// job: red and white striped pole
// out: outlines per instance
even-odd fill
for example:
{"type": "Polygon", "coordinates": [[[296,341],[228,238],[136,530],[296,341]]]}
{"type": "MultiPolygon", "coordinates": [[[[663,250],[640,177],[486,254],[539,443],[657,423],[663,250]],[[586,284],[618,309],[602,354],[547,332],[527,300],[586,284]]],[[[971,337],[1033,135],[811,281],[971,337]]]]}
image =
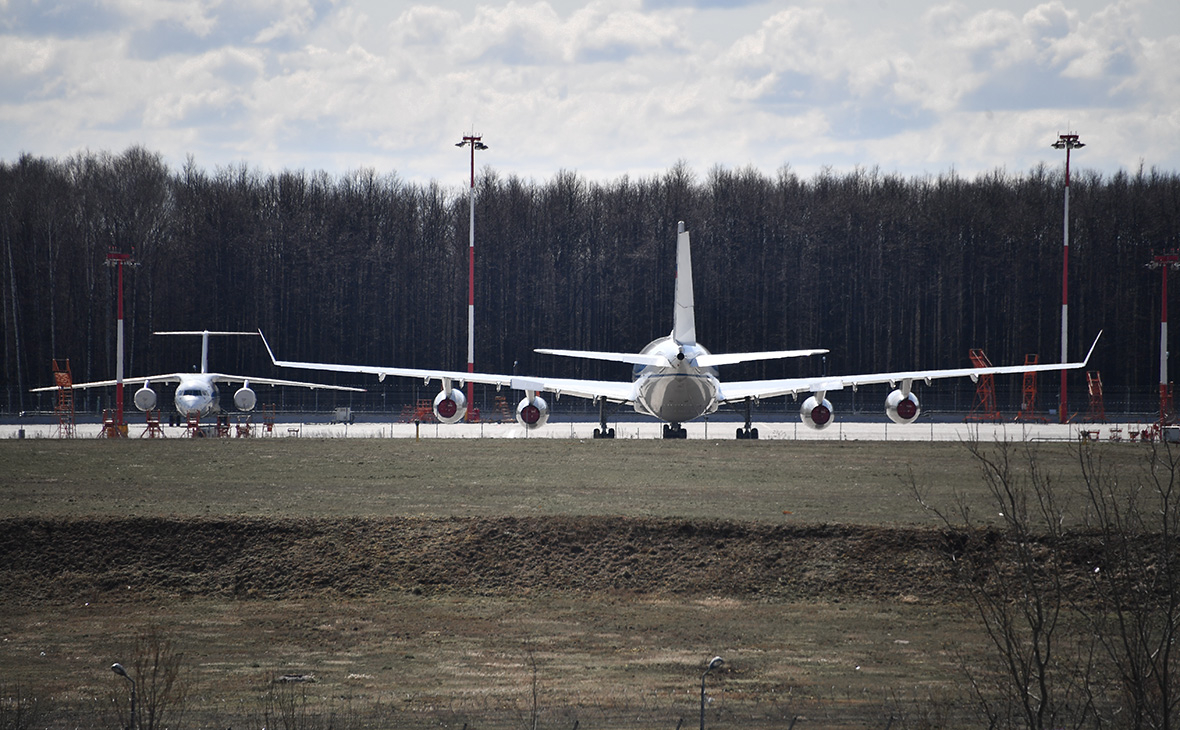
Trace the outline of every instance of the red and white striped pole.
{"type": "Polygon", "coordinates": [[[1161,314],[1159,359],[1160,375],[1159,384],[1160,406],[1160,425],[1165,424],[1169,418],[1172,407],[1167,374],[1168,346],[1168,307],[1167,302],[1168,280],[1168,268],[1180,268],[1180,254],[1172,252],[1154,256],[1148,268],[1161,268],[1161,314]]]}
{"type": "MultiPolygon", "coordinates": [[[[1060,134],[1058,140],[1052,146],[1057,149],[1066,149],[1064,204],[1063,243],[1062,298],[1061,329],[1061,363],[1068,362],[1067,341],[1068,319],[1068,269],[1069,247],[1069,212],[1070,190],[1070,153],[1072,149],[1086,146],[1079,141],[1078,134],[1060,134]]],[[[1067,378],[1067,370],[1061,370],[1059,414],[1059,422],[1063,424],[1068,422],[1067,378]]]]}
{"type": "Polygon", "coordinates": [[[123,266],[131,263],[132,257],[128,254],[111,251],[107,257],[107,264],[117,266],[117,352],[116,375],[116,404],[115,423],[116,435],[124,435],[124,385],[123,381],[124,373],[124,311],[123,288],[123,266]]]}
{"type": "MultiPolygon", "coordinates": [[[[474,271],[475,253],[474,249],[475,237],[474,227],[475,215],[475,195],[474,154],[476,150],[485,150],[489,148],[482,141],[482,136],[464,136],[461,142],[455,146],[470,146],[470,204],[469,227],[468,334],[468,352],[467,369],[468,373],[474,373],[474,288],[475,278],[474,271]]],[[[471,419],[471,410],[474,406],[472,381],[468,380],[467,385],[467,401],[468,405],[467,420],[471,419]]]]}

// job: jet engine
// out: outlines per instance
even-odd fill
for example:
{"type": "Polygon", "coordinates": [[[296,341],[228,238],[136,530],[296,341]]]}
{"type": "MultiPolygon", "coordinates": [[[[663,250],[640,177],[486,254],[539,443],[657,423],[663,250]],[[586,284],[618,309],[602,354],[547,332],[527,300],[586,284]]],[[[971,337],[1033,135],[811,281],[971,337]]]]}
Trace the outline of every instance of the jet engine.
{"type": "Polygon", "coordinates": [[[157,403],[157,393],[146,384],[134,393],[134,405],[141,411],[149,411],[155,408],[157,403]]]}
{"type": "Polygon", "coordinates": [[[908,395],[903,395],[901,390],[893,390],[887,397],[885,403],[885,413],[892,421],[898,424],[908,424],[913,422],[920,413],[920,403],[912,391],[908,395]]]}
{"type": "Polygon", "coordinates": [[[818,399],[813,395],[806,399],[803,403],[800,410],[800,417],[803,423],[812,429],[821,430],[830,426],[833,416],[832,405],[826,398],[818,399]]]}
{"type": "Polygon", "coordinates": [[[256,394],[252,389],[244,385],[234,393],[233,399],[236,408],[241,411],[250,411],[254,409],[257,401],[256,394]]]}
{"type": "Polygon", "coordinates": [[[546,401],[537,394],[530,397],[525,397],[519,403],[516,410],[516,421],[529,430],[543,426],[547,423],[550,413],[549,407],[546,401]]]}
{"type": "Polygon", "coordinates": [[[467,407],[466,398],[462,391],[456,388],[441,390],[435,397],[433,403],[433,412],[440,423],[453,424],[463,419],[466,413],[467,407]]]}

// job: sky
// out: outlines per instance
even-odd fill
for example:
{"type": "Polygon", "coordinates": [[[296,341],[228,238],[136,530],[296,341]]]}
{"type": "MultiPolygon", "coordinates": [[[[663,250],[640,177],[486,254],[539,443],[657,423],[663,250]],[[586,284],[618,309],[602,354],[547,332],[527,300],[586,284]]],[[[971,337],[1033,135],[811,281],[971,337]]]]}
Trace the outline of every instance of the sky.
{"type": "Polygon", "coordinates": [[[1060,133],[1077,133],[1086,147],[1072,152],[1071,165],[1108,175],[1141,168],[1180,171],[1180,3],[1175,0],[1075,0],[924,3],[911,0],[817,0],[805,2],[722,0],[433,0],[0,0],[0,160],[12,162],[24,154],[61,158],[83,151],[119,153],[134,144],[158,153],[177,170],[189,159],[206,170],[243,164],[266,173],[300,169],[340,175],[366,167],[410,181],[466,185],[471,153],[454,145],[466,135],[480,135],[489,149],[476,152],[475,167],[542,182],[565,170],[596,180],[657,176],[682,161],[701,176],[716,167],[811,175],[860,168],[907,176],[1026,172],[1038,165],[1063,166],[1065,153],[1050,147],[1060,133]]]}

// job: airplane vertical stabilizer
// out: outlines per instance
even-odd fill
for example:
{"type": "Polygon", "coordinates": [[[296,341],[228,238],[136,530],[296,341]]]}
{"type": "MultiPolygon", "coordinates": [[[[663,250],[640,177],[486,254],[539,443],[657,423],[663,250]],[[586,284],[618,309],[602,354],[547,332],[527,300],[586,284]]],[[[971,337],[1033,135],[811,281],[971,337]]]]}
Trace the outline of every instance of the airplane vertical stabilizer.
{"type": "Polygon", "coordinates": [[[696,344],[694,302],[689,233],[686,229],[683,220],[678,225],[677,261],[673,339],[680,344],[696,344]]]}

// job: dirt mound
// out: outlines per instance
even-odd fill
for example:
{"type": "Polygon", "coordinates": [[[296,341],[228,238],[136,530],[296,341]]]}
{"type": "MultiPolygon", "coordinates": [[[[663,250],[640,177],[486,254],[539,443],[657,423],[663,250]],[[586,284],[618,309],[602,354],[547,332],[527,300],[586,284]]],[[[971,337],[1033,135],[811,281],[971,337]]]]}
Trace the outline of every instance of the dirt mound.
{"type": "Polygon", "coordinates": [[[101,594],[108,600],[207,595],[278,598],[332,592],[343,595],[364,595],[390,591],[455,592],[501,595],[550,591],[714,595],[792,599],[812,597],[904,598],[928,601],[945,601],[957,594],[946,556],[952,540],[939,530],[826,525],[784,526],[746,523],[612,517],[546,517],[540,518],[170,519],[164,518],[0,519],[0,591],[11,601],[59,600],[101,594]]]}

